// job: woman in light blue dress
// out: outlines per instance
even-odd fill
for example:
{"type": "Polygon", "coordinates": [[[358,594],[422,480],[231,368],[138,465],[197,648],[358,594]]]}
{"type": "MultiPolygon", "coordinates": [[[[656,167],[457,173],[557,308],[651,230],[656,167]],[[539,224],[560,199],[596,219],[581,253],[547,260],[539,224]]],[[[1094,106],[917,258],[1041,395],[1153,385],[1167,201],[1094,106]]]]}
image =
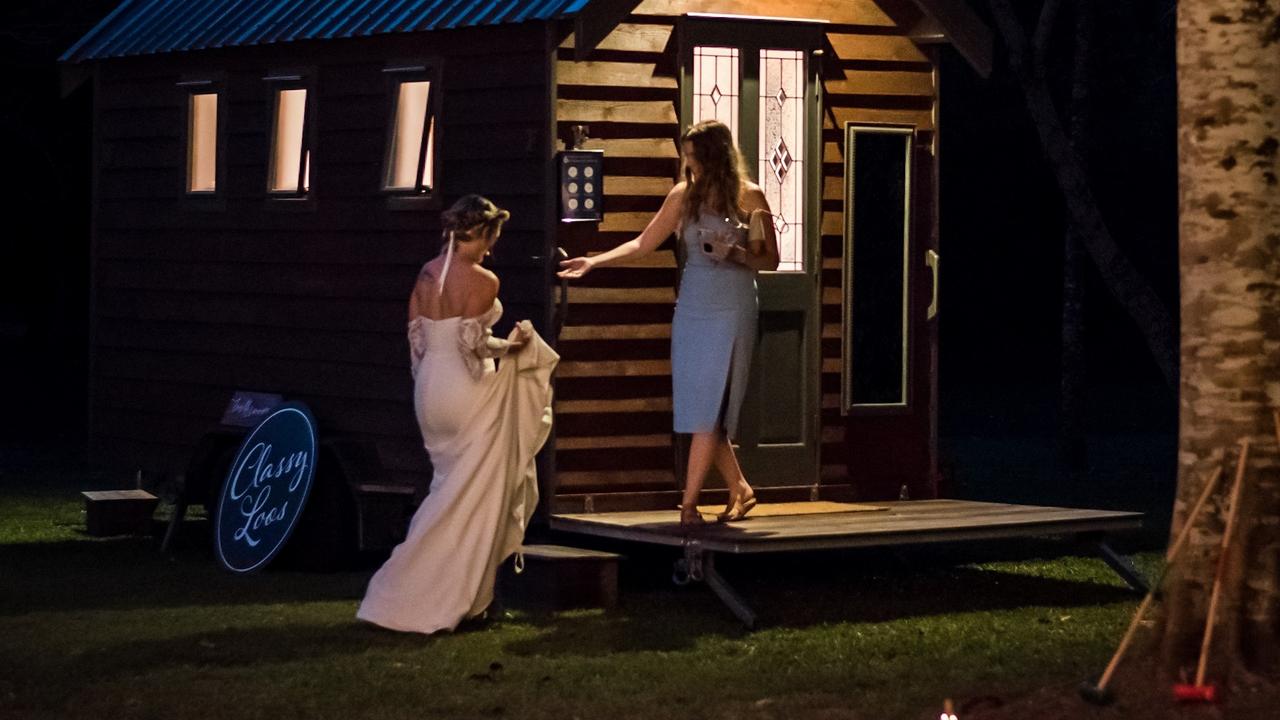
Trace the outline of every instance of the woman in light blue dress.
{"type": "Polygon", "coordinates": [[[690,126],[681,139],[684,180],[671,189],[659,211],[639,236],[599,255],[563,260],[560,278],[579,278],[597,267],[640,258],[654,250],[677,231],[687,254],[672,325],[672,362],[674,431],[692,434],[680,518],[683,527],[704,523],[695,507],[706,475],[713,462],[728,485],[730,497],[720,521],[741,520],[756,503],[752,489],[743,476],[729,441],[736,433],[755,343],[758,309],[755,275],[760,271],[777,269],[779,256],[768,205],[762,190],[749,181],[744,161],[727,126],[712,120],[690,126]],[[746,243],[747,225],[764,229],[762,236],[746,243]]]}

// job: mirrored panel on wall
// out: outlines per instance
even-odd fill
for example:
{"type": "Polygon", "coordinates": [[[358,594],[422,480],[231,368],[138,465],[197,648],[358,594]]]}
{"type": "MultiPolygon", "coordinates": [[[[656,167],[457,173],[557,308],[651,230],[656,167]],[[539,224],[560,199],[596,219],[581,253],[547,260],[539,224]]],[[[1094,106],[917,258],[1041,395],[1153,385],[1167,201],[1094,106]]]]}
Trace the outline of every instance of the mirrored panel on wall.
{"type": "Polygon", "coordinates": [[[845,133],[845,231],[843,261],[844,298],[842,328],[842,410],[905,408],[908,404],[910,241],[912,128],[848,124],[845,133]]]}

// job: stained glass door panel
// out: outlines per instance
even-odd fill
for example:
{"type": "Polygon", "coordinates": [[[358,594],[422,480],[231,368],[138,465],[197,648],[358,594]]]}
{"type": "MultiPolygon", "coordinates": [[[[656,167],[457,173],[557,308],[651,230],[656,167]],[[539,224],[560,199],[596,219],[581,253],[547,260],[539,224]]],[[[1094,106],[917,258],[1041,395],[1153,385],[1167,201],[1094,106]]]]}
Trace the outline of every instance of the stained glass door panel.
{"type": "Polygon", "coordinates": [[[694,85],[694,123],[710,120],[718,120],[728,126],[736,139],[739,133],[740,93],[740,53],[737,48],[706,46],[699,46],[694,49],[693,81],[694,85]]]}
{"type": "Polygon", "coordinates": [[[807,126],[805,99],[805,52],[798,50],[760,50],[759,97],[759,136],[758,181],[773,212],[781,259],[779,272],[803,272],[805,268],[805,227],[804,219],[806,204],[805,137],[807,126]]]}

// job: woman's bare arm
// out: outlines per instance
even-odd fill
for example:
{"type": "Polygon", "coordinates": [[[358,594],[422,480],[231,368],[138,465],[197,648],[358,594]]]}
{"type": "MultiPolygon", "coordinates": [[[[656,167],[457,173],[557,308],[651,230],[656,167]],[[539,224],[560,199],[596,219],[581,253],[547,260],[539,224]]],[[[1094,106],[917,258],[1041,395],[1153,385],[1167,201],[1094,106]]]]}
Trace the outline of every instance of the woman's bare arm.
{"type": "Polygon", "coordinates": [[[678,184],[669,192],[657,214],[652,218],[644,230],[635,238],[619,245],[608,251],[592,257],[578,257],[560,262],[562,270],[558,273],[559,277],[571,279],[580,278],[594,268],[623,261],[627,259],[637,259],[653,252],[677,229],[683,207],[685,183],[678,184]]]}
{"type": "Polygon", "coordinates": [[[425,266],[420,272],[408,302],[408,321],[411,322],[416,318],[424,314],[421,301],[422,295],[430,280],[430,276],[425,266]]]}
{"type": "MultiPolygon", "coordinates": [[[[744,249],[739,248],[731,255],[731,259],[754,270],[761,271],[775,271],[781,262],[774,225],[771,216],[764,217],[765,242],[764,253],[756,255],[744,249]]],[[[749,214],[758,211],[772,215],[763,191],[757,186],[750,186],[744,198],[744,210],[749,214]]]]}

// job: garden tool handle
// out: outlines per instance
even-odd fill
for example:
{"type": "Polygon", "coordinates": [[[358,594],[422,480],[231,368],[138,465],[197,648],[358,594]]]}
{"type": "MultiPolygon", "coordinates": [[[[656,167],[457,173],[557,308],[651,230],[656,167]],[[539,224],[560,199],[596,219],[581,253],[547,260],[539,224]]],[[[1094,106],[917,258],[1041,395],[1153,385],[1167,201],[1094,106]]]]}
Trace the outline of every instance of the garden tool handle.
{"type": "Polygon", "coordinates": [[[1217,607],[1229,549],[1236,522],[1239,500],[1250,444],[1248,436],[1240,440],[1241,448],[1225,526],[1207,616],[1195,681],[1195,686],[1202,686],[1207,669],[1208,651],[1211,644],[1217,607]]]}
{"type": "Polygon", "coordinates": [[[1168,566],[1172,562],[1190,536],[1190,530],[1212,491],[1214,490],[1222,475],[1222,467],[1217,467],[1207,483],[1203,491],[1190,511],[1184,524],[1166,554],[1165,561],[1168,566]]]}
{"type": "Polygon", "coordinates": [[[1153,601],[1163,579],[1163,575],[1184,546],[1196,521],[1208,498],[1217,485],[1222,475],[1222,470],[1219,466],[1207,482],[1201,494],[1193,506],[1177,536],[1165,555],[1165,566],[1159,579],[1154,583],[1137,610],[1117,649],[1096,686],[1101,690],[1105,690],[1121,659],[1132,640],[1137,628],[1153,601]]]}

